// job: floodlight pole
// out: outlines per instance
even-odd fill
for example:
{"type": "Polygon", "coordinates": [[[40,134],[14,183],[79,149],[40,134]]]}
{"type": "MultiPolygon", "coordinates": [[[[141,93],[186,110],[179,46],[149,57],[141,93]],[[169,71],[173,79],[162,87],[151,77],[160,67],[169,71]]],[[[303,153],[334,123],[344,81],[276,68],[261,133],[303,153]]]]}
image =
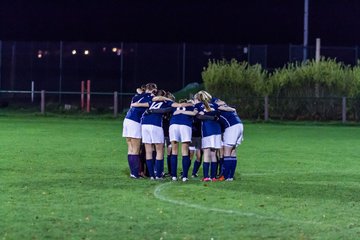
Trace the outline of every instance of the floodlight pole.
{"type": "Polygon", "coordinates": [[[63,43],[64,42],[60,41],[60,47],[59,45],[60,50],[59,59],[59,104],[61,104],[62,100],[62,86],[63,70],[63,43]]]}
{"type": "Polygon", "coordinates": [[[182,88],[186,87],[185,86],[185,74],[186,68],[185,63],[186,65],[186,43],[183,43],[183,49],[182,53],[183,51],[182,61],[183,59],[182,64],[182,88]]]}
{"type": "Polygon", "coordinates": [[[1,91],[1,87],[2,73],[2,42],[0,39],[0,89],[1,91]]]}
{"type": "Polygon", "coordinates": [[[123,109],[123,72],[124,58],[123,56],[125,51],[124,50],[124,44],[125,43],[121,42],[121,47],[120,64],[120,108],[123,109]]]}
{"type": "Polygon", "coordinates": [[[304,0],[304,26],[303,43],[303,61],[305,61],[307,60],[307,56],[308,40],[308,20],[309,4],[309,0],[304,0]]]}

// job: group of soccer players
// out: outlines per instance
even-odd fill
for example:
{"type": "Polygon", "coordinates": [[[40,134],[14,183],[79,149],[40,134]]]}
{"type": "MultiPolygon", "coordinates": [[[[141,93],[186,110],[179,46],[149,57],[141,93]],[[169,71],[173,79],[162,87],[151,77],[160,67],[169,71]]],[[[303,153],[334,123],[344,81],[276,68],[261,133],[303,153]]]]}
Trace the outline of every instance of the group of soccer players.
{"type": "Polygon", "coordinates": [[[243,141],[243,125],[235,109],[227,106],[225,102],[211,96],[207,91],[198,91],[191,100],[183,99],[176,103],[173,94],[163,90],[159,90],[155,83],[149,83],[139,88],[132,99],[131,104],[123,123],[123,135],[126,139],[128,147],[128,161],[130,169],[130,177],[135,178],[148,177],[152,180],[162,180],[169,173],[172,181],[178,181],[178,156],[181,145],[182,167],[180,179],[184,182],[188,181],[188,174],[191,164],[192,155],[196,156],[192,173],[192,177],[196,177],[203,157],[203,176],[202,181],[233,181],[237,163],[236,148],[243,141]],[[164,171],[164,147],[167,147],[167,174],[164,171]]]}

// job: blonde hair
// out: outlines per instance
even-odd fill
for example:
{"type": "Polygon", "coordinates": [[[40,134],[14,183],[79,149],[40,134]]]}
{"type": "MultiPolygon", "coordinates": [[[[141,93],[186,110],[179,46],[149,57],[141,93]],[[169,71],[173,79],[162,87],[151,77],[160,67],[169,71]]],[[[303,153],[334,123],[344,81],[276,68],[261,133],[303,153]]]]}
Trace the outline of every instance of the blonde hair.
{"type": "Polygon", "coordinates": [[[194,98],[195,98],[200,101],[204,104],[205,108],[207,111],[211,111],[211,109],[209,105],[210,100],[211,102],[212,97],[209,93],[203,90],[199,91],[199,92],[195,94],[194,98]]]}

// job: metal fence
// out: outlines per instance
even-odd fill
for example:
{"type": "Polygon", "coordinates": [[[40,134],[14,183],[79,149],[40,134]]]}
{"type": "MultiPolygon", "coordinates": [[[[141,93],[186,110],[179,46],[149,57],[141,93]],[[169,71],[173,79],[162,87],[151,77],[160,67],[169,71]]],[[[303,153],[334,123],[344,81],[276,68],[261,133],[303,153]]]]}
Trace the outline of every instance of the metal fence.
{"type": "MultiPolygon", "coordinates": [[[[3,103],[24,105],[33,104],[30,100],[31,83],[34,82],[34,91],[46,90],[47,101],[56,104],[78,104],[81,81],[91,80],[92,103],[96,106],[108,105],[113,103],[112,95],[116,91],[119,95],[119,110],[126,108],[129,97],[137,87],[146,82],[156,82],[160,88],[174,92],[193,82],[202,82],[201,73],[211,59],[236,59],[240,61],[247,61],[251,64],[258,63],[270,71],[289,62],[302,61],[303,57],[303,45],[267,45],[221,44],[169,43],[150,43],[98,42],[94,43],[84,42],[26,42],[0,41],[0,99],[3,103]]],[[[352,65],[357,63],[360,49],[356,46],[350,47],[340,47],[322,46],[321,55],[325,57],[335,58],[339,61],[352,65]]],[[[308,46],[308,58],[315,58],[315,46],[308,46]]],[[[35,98],[39,100],[39,93],[35,98]]]]}

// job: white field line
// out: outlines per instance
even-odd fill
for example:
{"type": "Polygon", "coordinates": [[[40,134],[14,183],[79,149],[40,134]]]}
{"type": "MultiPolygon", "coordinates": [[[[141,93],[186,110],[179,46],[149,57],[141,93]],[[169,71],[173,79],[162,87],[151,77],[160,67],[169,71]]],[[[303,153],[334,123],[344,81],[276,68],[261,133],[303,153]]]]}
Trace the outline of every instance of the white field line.
{"type": "Polygon", "coordinates": [[[162,201],[177,205],[184,206],[190,208],[194,208],[199,210],[208,211],[226,214],[235,215],[266,220],[274,220],[288,223],[301,224],[310,224],[315,225],[313,224],[325,226],[327,227],[338,228],[338,226],[322,223],[323,222],[307,221],[298,220],[283,218],[285,217],[273,216],[266,216],[251,212],[245,212],[234,210],[229,210],[225,209],[208,207],[198,204],[188,203],[184,201],[172,199],[162,194],[162,191],[169,186],[172,185],[172,182],[168,182],[157,186],[154,191],[154,196],[158,199],[162,201]]]}

